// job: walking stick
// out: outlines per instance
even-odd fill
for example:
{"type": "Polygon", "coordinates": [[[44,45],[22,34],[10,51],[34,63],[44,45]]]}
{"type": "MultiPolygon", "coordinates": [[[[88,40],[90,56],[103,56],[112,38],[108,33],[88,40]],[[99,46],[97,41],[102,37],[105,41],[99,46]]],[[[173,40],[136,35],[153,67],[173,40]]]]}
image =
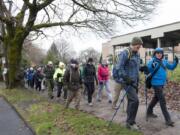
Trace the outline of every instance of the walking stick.
{"type": "Polygon", "coordinates": [[[108,126],[109,128],[111,124],[118,111],[119,110],[122,103],[123,103],[124,99],[127,94],[127,90],[128,91],[130,86],[137,90],[139,89],[135,86],[133,85],[128,85],[127,89],[126,89],[124,94],[121,100],[120,101],[120,102],[112,117],[112,118],[109,122],[108,126]]]}
{"type": "MultiPolygon", "coordinates": [[[[146,111],[146,121],[148,121],[147,110],[147,91],[146,82],[144,85],[145,95],[145,99],[146,111]]],[[[145,74],[145,81],[147,77],[145,74]]]]}
{"type": "MultiPolygon", "coordinates": [[[[119,110],[122,103],[123,103],[124,99],[127,94],[127,93],[126,89],[125,92],[121,100],[120,101],[119,105],[118,106],[114,113],[112,118],[108,125],[109,128],[111,124],[118,111],[119,110]]],[[[129,85],[128,87],[127,91],[129,89],[129,85]]]]}
{"type": "MultiPolygon", "coordinates": [[[[125,100],[123,100],[123,112],[125,112],[125,108],[124,110],[125,104],[125,100]]],[[[124,95],[126,92],[124,88],[122,92],[124,95]]]]}

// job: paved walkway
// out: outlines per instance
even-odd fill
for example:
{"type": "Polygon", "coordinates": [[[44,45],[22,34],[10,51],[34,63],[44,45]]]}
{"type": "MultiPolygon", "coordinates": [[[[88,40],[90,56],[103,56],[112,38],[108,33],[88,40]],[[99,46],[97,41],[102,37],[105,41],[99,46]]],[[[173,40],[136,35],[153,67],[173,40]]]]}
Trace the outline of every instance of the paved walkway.
{"type": "Polygon", "coordinates": [[[0,135],[34,135],[32,131],[27,126],[24,122],[19,116],[14,109],[10,106],[8,102],[6,102],[1,96],[0,98],[0,135]]]}

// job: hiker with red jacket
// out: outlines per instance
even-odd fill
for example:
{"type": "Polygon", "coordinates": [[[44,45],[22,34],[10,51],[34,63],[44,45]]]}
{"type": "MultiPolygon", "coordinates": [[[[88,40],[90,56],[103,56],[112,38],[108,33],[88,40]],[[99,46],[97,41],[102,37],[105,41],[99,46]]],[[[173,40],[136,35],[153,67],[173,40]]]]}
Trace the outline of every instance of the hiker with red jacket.
{"type": "Polygon", "coordinates": [[[112,103],[112,95],[110,90],[109,81],[110,72],[108,66],[106,59],[105,61],[104,59],[100,65],[99,64],[98,71],[98,80],[99,86],[97,96],[97,101],[99,101],[100,103],[102,96],[102,92],[104,85],[105,87],[108,98],[108,102],[111,103],[112,103]]]}

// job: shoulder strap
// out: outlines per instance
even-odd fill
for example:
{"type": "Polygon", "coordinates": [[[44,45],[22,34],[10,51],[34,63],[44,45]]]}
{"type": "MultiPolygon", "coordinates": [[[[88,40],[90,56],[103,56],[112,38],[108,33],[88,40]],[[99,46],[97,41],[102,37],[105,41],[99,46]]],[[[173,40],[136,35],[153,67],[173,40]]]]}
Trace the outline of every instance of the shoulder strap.
{"type": "Polygon", "coordinates": [[[132,54],[132,53],[129,48],[124,49],[128,52],[128,58],[125,62],[125,64],[127,64],[131,58],[132,54]]]}
{"type": "Polygon", "coordinates": [[[158,66],[152,73],[151,76],[152,77],[156,74],[159,69],[161,65],[160,62],[158,66]]]}
{"type": "Polygon", "coordinates": [[[129,61],[132,55],[132,53],[129,48],[124,49],[127,50],[128,54],[128,59],[129,61]]]}

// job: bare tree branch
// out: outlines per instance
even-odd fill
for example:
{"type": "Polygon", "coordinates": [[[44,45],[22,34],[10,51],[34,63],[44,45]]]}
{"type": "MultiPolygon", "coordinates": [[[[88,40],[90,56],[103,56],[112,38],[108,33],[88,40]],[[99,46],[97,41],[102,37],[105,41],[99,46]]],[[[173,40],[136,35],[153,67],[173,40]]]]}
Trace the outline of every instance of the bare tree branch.
{"type": "Polygon", "coordinates": [[[37,9],[40,10],[46,7],[52,3],[52,2],[56,0],[45,0],[43,3],[37,6],[37,9]]]}
{"type": "Polygon", "coordinates": [[[16,16],[16,19],[19,26],[22,26],[23,20],[24,22],[25,12],[28,8],[26,4],[27,3],[24,3],[20,11],[16,16]]]}
{"type": "Polygon", "coordinates": [[[50,23],[46,23],[42,24],[44,23],[35,25],[32,27],[32,30],[38,30],[36,29],[46,28],[54,26],[69,26],[76,25],[77,26],[79,24],[87,23],[91,21],[94,21],[92,20],[86,20],[82,21],[70,22],[58,22],[50,23]]]}
{"type": "Polygon", "coordinates": [[[30,8],[34,7],[33,6],[29,1],[30,0],[23,0],[26,5],[30,8]]]}
{"type": "Polygon", "coordinates": [[[48,20],[47,22],[50,22],[51,18],[50,20],[50,16],[47,10],[45,9],[47,8],[42,9],[44,10],[47,16],[48,20]]]}
{"type": "Polygon", "coordinates": [[[10,23],[11,14],[7,9],[3,1],[4,0],[0,0],[0,8],[4,14],[5,16],[3,17],[6,17],[6,21],[4,22],[8,22],[9,21],[10,23]]]}

